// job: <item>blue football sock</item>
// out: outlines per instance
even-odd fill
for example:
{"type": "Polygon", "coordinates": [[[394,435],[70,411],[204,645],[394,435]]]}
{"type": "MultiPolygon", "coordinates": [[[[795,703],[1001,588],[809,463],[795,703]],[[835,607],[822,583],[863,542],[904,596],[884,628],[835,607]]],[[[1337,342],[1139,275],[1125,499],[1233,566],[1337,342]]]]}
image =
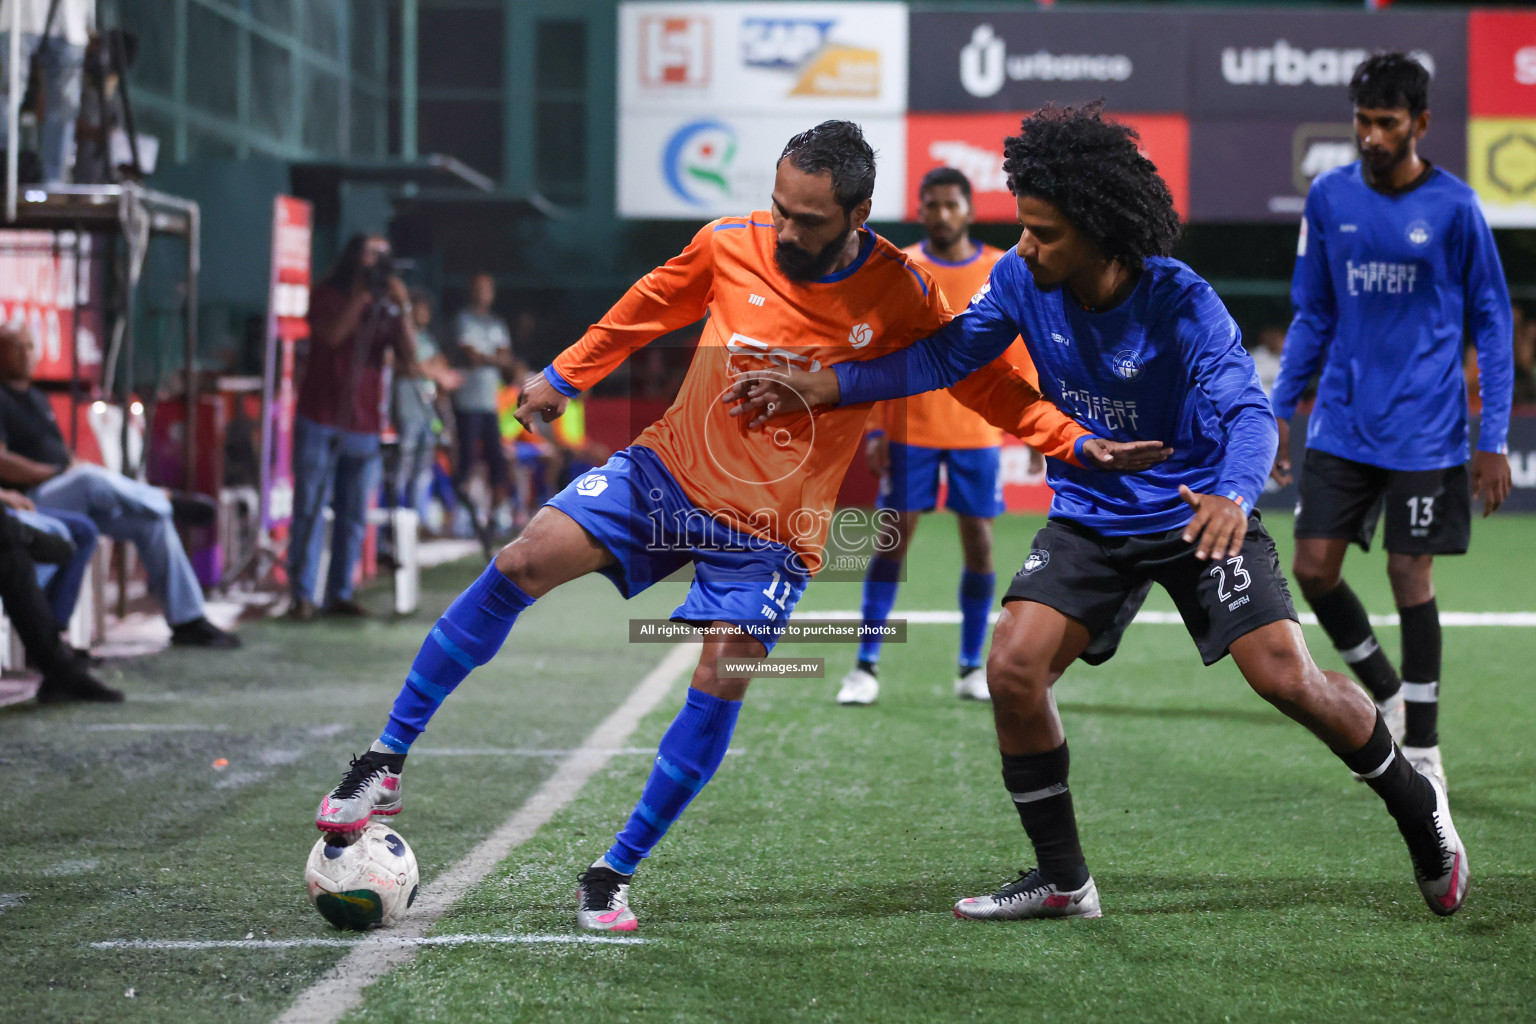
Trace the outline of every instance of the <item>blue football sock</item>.
{"type": "Polygon", "coordinates": [[[967,569],[962,573],[958,596],[962,617],[960,665],[966,669],[981,666],[982,650],[986,636],[989,617],[995,590],[996,573],[979,573],[967,569]]]}
{"type": "Polygon", "coordinates": [[[441,704],[473,668],[487,663],[499,651],[519,613],[535,600],[497,569],[493,561],[481,576],[457,598],[432,629],[414,661],[378,742],[397,752],[406,753],[441,704]]]}
{"type": "MultiPolygon", "coordinates": [[[[899,584],[902,562],[876,556],[871,558],[866,575],[862,608],[863,625],[865,630],[884,625],[894,605],[899,584]]],[[[862,635],[857,660],[877,663],[884,637],[866,632],[862,635]]]]}
{"type": "Polygon", "coordinates": [[[622,874],[633,874],[641,859],[645,858],[696,794],[708,783],[726,753],[741,706],[740,701],[727,701],[690,687],[683,707],[662,739],[655,763],[638,804],[604,858],[611,867],[622,874]]]}

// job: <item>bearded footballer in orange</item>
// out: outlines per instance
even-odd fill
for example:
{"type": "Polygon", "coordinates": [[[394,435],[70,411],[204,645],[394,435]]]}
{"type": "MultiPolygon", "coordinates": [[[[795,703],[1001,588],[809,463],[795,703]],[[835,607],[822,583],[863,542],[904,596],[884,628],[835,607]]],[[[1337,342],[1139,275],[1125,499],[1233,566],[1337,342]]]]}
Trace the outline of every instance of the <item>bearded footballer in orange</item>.
{"type": "MultiPolygon", "coordinates": [[[[627,448],[556,495],[440,619],[414,662],[380,739],[322,803],[316,824],[331,832],[362,828],[373,813],[397,813],[404,755],[448,693],[499,649],[520,612],[556,586],[592,572],[603,572],[629,597],[691,562],[696,580],[672,618],[708,628],[684,707],[661,741],[657,761],[634,812],[609,851],[579,877],[577,922],[583,929],[629,931],[639,926],[627,897],[634,870],[719,766],[731,737],[748,679],[719,672],[720,659],[766,657],[819,562],[837,486],[858,446],[871,406],[796,417],[770,432],[750,431],[722,403],[737,373],[776,367],[813,368],[890,351],[931,333],[950,316],[931,280],[889,243],[864,228],[874,184],[874,153],[851,122],[828,122],[791,140],[777,169],[773,211],[706,224],[683,253],[638,281],[600,322],[523,388],[517,415],[526,424],[560,415],[569,399],[610,373],[629,353],[671,330],[710,316],[685,382],[672,407],[627,448]]],[[[1159,445],[1120,445],[1094,438],[1048,403],[1011,366],[997,360],[955,390],[963,399],[1058,458],[1130,470],[1160,459],[1159,445]]]]}
{"type": "MultiPolygon", "coordinates": [[[[964,558],[958,596],[962,616],[959,667],[953,686],[957,697],[990,701],[981,657],[996,585],[992,561],[992,520],[1004,511],[999,473],[1002,431],[945,389],[878,404],[865,449],[870,468],[882,481],[877,505],[889,518],[880,526],[893,541],[869,561],[863,590],[861,639],[856,665],[843,679],[835,700],[841,705],[869,705],[879,695],[878,664],[883,644],[881,630],[893,608],[905,557],[920,516],[937,508],[941,469],[947,482],[946,508],[956,514],[964,558]]],[[[942,167],[927,172],[918,188],[920,216],[927,238],[903,251],[918,266],[930,273],[952,309],[963,309],[988,280],[992,267],[1005,251],[973,241],[968,232],[974,220],[971,182],[957,169],[942,167]]],[[[1033,364],[1020,340],[1002,356],[1036,385],[1033,364]]]]}

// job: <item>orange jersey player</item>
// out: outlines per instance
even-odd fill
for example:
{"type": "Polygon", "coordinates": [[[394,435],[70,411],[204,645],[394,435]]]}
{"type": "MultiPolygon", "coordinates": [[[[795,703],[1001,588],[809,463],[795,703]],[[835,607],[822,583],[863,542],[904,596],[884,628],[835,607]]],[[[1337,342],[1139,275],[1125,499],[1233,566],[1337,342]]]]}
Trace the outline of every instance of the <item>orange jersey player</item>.
{"type": "MultiPolygon", "coordinates": [[[[881,481],[877,506],[895,518],[882,525],[892,543],[870,560],[866,571],[862,608],[863,621],[856,665],[843,679],[835,700],[842,705],[868,705],[879,697],[878,669],[884,625],[894,605],[905,556],[920,516],[938,506],[941,472],[948,488],[944,506],[957,515],[964,560],[957,597],[961,612],[960,648],[954,690],[961,699],[990,700],[981,658],[996,584],[992,561],[992,520],[1004,511],[1000,481],[1001,430],[957,398],[951,390],[937,390],[878,404],[867,446],[868,465],[881,481]]],[[[943,167],[927,172],[918,189],[919,209],[927,238],[902,252],[932,275],[952,309],[962,309],[987,282],[993,266],[1004,252],[970,239],[973,212],[970,181],[957,169],[943,167]]],[[[1037,386],[1033,365],[1021,341],[1016,341],[1002,356],[1037,386]]]]}
{"type": "MultiPolygon", "coordinates": [[[[722,659],[762,658],[772,648],[818,563],[837,486],[861,439],[870,406],[797,417],[766,433],[747,430],[722,402],[738,373],[778,366],[819,367],[894,350],[936,330],[950,315],[930,278],[889,243],[865,229],[874,181],[874,155],[856,124],[830,121],[792,139],[779,162],[771,211],[707,224],[683,253],[644,277],[576,344],[524,387],[517,415],[527,426],[536,414],[553,420],[573,395],[597,382],[634,350],[671,329],[710,317],[677,402],[630,446],[556,495],[440,619],[414,662],[381,737],[322,803],[315,821],[325,831],[362,829],[372,815],[398,812],[404,755],[448,693],[499,649],[520,612],[556,586],[592,572],[603,572],[629,597],[691,562],[696,579],[672,619],[707,628],[702,653],[683,708],[666,734],[638,806],[609,851],[580,875],[576,923],[583,929],[626,931],[638,926],[627,895],[637,866],[722,762],[747,685],[746,673],[723,671],[722,659]]],[[[1137,469],[1139,451],[1094,438],[1049,405],[1012,367],[997,361],[955,391],[994,420],[1063,460],[1091,451],[1094,463],[1137,469]]]]}

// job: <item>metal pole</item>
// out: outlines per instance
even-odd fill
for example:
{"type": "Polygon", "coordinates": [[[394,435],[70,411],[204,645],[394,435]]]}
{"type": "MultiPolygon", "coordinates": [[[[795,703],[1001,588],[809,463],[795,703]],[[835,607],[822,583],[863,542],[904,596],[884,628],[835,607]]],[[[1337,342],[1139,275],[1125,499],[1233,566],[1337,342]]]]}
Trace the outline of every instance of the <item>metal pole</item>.
{"type": "Polygon", "coordinates": [[[6,201],[5,214],[7,223],[14,223],[17,217],[19,179],[19,108],[21,99],[20,62],[20,0],[11,0],[10,7],[12,15],[9,32],[8,75],[8,86],[6,120],[8,131],[8,140],[6,160],[6,201]]]}
{"type": "Polygon", "coordinates": [[[401,0],[401,109],[400,113],[401,135],[401,156],[406,159],[413,159],[417,156],[418,132],[418,0],[401,0]]]}

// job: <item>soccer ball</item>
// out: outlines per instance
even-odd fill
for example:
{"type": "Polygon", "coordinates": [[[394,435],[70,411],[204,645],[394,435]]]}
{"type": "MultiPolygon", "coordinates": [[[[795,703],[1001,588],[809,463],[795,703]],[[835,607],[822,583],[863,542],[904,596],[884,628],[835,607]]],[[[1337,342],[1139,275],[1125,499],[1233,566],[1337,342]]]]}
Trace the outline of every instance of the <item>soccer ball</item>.
{"type": "Polygon", "coordinates": [[[374,821],[360,832],[346,834],[326,833],[311,850],[304,874],[310,901],[324,918],[338,928],[359,930],[395,925],[414,901],[420,882],[415,855],[396,829],[374,821]]]}

